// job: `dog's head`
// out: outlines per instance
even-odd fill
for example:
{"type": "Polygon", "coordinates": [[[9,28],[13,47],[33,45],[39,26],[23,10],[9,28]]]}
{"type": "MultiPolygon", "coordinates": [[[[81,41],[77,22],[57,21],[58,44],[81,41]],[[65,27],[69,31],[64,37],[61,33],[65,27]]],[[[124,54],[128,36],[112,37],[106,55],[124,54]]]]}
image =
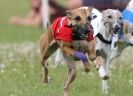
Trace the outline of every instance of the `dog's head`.
{"type": "Polygon", "coordinates": [[[85,37],[84,36],[85,35],[86,35],[89,30],[89,26],[91,22],[91,17],[92,13],[91,15],[92,7],[82,7],[80,8],[66,11],[67,19],[68,17],[68,22],[69,26],[73,26],[72,27],[75,32],[81,33],[79,34],[83,35],[83,39],[84,38],[87,38],[85,37]]]}
{"type": "Polygon", "coordinates": [[[121,12],[117,10],[111,9],[106,9],[108,10],[104,10],[102,13],[102,18],[104,19],[102,19],[106,27],[107,25],[107,28],[110,28],[108,29],[110,32],[114,32],[111,34],[118,34],[118,32],[120,32],[123,28],[123,20],[121,12]]]}

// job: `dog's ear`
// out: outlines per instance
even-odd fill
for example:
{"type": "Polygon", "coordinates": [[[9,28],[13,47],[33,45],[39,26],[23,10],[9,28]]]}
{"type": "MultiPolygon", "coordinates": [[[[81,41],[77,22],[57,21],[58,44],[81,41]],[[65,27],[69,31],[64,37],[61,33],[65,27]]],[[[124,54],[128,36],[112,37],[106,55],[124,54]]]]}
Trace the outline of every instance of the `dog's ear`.
{"type": "Polygon", "coordinates": [[[88,11],[89,9],[91,13],[94,7],[92,6],[88,6],[88,11]]]}
{"type": "Polygon", "coordinates": [[[102,15],[103,13],[104,15],[106,10],[101,11],[102,15]]]}
{"type": "Polygon", "coordinates": [[[65,11],[66,16],[70,19],[72,15],[72,10],[69,10],[65,11]]]}
{"type": "Polygon", "coordinates": [[[68,10],[66,11],[65,12],[65,13],[68,19],[68,26],[71,26],[71,20],[72,14],[72,10],[68,10]]]}
{"type": "Polygon", "coordinates": [[[107,14],[106,10],[104,10],[100,13],[102,13],[102,20],[106,19],[105,18],[104,19],[105,15],[107,15],[107,14]]]}

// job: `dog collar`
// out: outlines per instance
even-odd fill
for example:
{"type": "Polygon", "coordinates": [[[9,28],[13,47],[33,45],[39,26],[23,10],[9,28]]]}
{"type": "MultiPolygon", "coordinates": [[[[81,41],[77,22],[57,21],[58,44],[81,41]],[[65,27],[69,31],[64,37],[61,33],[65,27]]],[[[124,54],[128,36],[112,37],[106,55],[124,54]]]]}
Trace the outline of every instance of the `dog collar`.
{"type": "Polygon", "coordinates": [[[112,39],[109,41],[104,39],[102,35],[99,33],[95,36],[98,37],[103,43],[108,44],[112,45],[111,46],[111,50],[116,49],[118,48],[117,43],[119,38],[118,34],[112,35],[112,39]]]}
{"type": "Polygon", "coordinates": [[[111,44],[112,40],[109,41],[103,38],[105,37],[101,36],[103,35],[99,33],[95,36],[98,37],[103,43],[107,44],[111,44]]]}

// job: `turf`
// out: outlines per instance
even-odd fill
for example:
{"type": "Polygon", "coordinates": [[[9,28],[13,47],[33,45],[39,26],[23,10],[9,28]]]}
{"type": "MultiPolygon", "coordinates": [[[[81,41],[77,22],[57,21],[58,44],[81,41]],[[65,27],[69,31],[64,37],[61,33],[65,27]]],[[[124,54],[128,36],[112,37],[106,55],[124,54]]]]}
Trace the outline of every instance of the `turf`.
{"type": "MultiPolygon", "coordinates": [[[[53,63],[53,57],[49,60],[51,63],[49,68],[50,72],[50,76],[52,77],[52,80],[50,84],[43,84],[40,82],[41,80],[40,76],[41,72],[41,67],[39,55],[39,40],[41,33],[42,35],[43,29],[41,28],[37,28],[21,26],[14,26],[8,23],[9,18],[14,15],[20,16],[23,17],[25,16],[29,9],[28,4],[28,0],[0,0],[0,10],[1,8],[0,15],[0,96],[63,96],[63,89],[64,81],[66,80],[67,76],[67,68],[65,64],[60,66],[59,68],[55,68],[52,66],[56,66],[53,63]]],[[[116,60],[111,68],[109,84],[109,93],[107,96],[133,96],[133,58],[132,60],[133,54],[132,47],[130,47],[123,53],[121,57],[116,60]]],[[[106,96],[106,95],[101,92],[100,83],[100,78],[93,64],[92,68],[90,73],[85,74],[80,66],[79,68],[77,78],[71,86],[70,91],[70,96],[106,96]]]]}

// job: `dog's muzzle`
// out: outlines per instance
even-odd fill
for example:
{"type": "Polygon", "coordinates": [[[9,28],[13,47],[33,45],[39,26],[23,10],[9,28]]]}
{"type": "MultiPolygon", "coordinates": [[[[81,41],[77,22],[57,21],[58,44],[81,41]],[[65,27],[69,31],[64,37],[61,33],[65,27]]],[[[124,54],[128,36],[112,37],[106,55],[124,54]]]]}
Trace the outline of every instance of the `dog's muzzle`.
{"type": "Polygon", "coordinates": [[[123,23],[121,24],[117,24],[114,29],[114,34],[116,34],[120,33],[123,29],[123,23]]]}
{"type": "Polygon", "coordinates": [[[88,25],[84,25],[83,27],[76,25],[74,25],[73,28],[74,31],[72,35],[74,40],[86,40],[88,37],[89,32],[89,28],[88,25]]]}

